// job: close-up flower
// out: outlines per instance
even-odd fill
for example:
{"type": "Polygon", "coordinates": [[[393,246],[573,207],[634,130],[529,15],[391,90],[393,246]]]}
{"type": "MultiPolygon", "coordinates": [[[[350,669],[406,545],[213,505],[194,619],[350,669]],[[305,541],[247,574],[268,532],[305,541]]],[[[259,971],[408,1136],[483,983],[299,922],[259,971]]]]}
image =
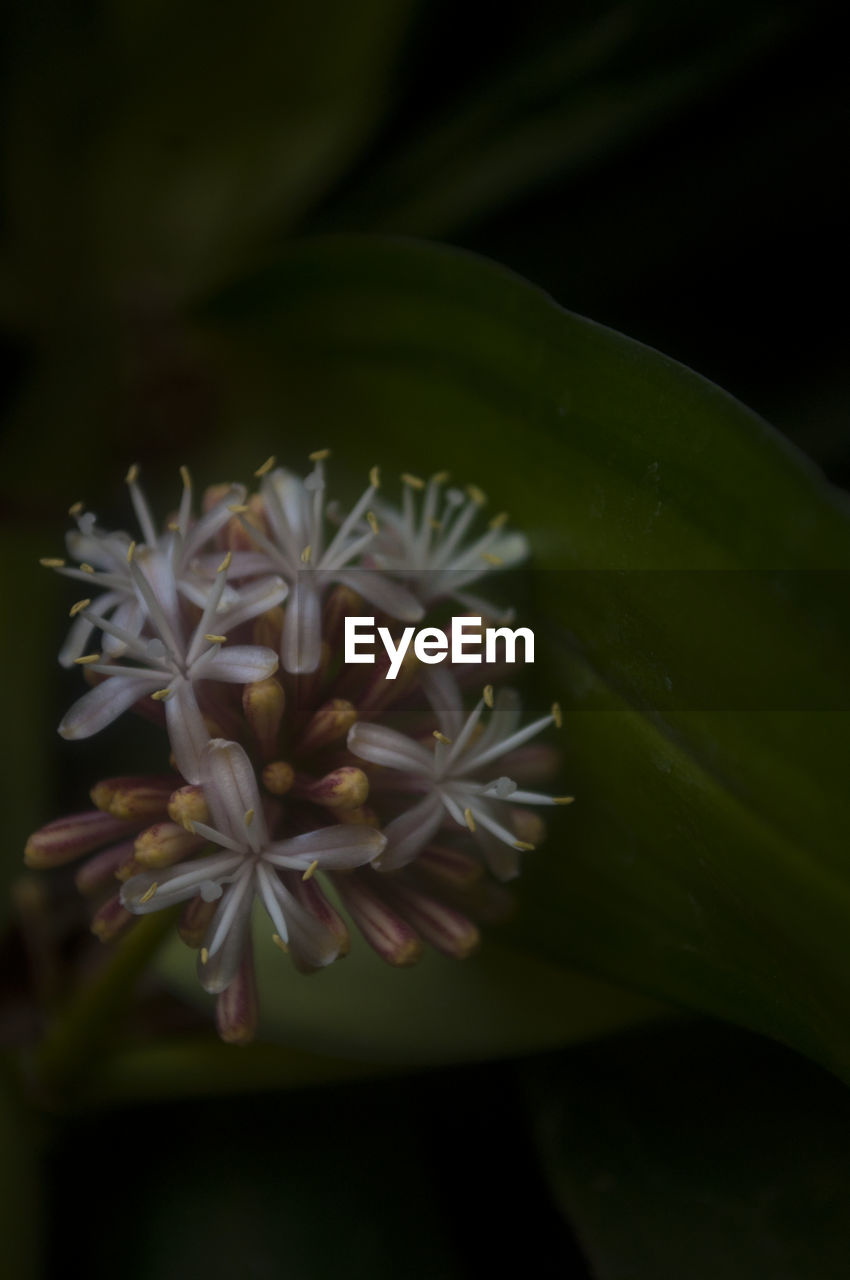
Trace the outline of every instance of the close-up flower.
{"type": "Polygon", "coordinates": [[[0,785],[0,1231],[5,1269],[18,1280],[254,1277],[479,1280],[507,1271],[561,1280],[844,1280],[850,1248],[850,805],[850,496],[843,216],[848,80],[837,12],[823,0],[622,0],[496,8],[434,0],[248,0],[240,6],[10,0],[3,15],[0,174],[0,511],[4,748],[0,785]],[[88,1171],[108,1151],[107,1177],[88,1171]]]}

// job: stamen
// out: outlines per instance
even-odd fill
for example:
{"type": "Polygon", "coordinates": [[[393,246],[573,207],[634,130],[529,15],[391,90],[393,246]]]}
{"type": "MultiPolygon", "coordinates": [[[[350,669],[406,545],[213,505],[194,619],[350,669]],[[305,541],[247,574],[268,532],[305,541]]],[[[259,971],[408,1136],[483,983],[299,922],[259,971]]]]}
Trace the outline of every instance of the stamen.
{"type": "Polygon", "coordinates": [[[185,465],[181,465],[179,469],[179,473],[184,486],[187,490],[191,488],[191,479],[189,471],[185,465]]]}
{"type": "Polygon", "coordinates": [[[473,834],[476,830],[476,823],[471,808],[467,807],[464,811],[464,817],[468,828],[473,834]]]}
{"type": "Polygon", "coordinates": [[[218,634],[207,633],[203,637],[211,643],[217,643],[222,644],[226,642],[227,637],[224,635],[216,635],[218,634]]]}
{"type": "Polygon", "coordinates": [[[144,904],[152,900],[156,893],[159,887],[157,882],[153,882],[147,891],[143,894],[139,900],[140,904],[144,904]]]}
{"type": "Polygon", "coordinates": [[[65,560],[60,558],[44,557],[39,560],[39,564],[43,567],[54,568],[61,568],[65,566],[65,560]]]}
{"type": "Polygon", "coordinates": [[[513,847],[522,852],[530,852],[535,850],[535,845],[527,841],[515,840],[513,846],[513,847]]]}
{"type": "Polygon", "coordinates": [[[313,452],[308,455],[310,461],[316,463],[327,460],[331,454],[331,450],[328,448],[324,448],[313,452]]]}
{"type": "Polygon", "coordinates": [[[91,604],[91,599],[87,598],[76,602],[71,608],[69,612],[69,617],[76,617],[80,612],[91,604]]]}
{"type": "Polygon", "coordinates": [[[435,531],[439,531],[442,527],[442,522],[435,518],[431,518],[428,522],[430,528],[435,531]]]}
{"type": "Polygon", "coordinates": [[[310,561],[312,550],[311,546],[308,544],[302,551],[300,557],[301,562],[307,565],[310,561]]]}
{"type": "Polygon", "coordinates": [[[206,965],[209,959],[209,952],[206,947],[202,947],[200,953],[200,958],[202,965],[206,965]]]}
{"type": "Polygon", "coordinates": [[[372,531],[376,536],[379,532],[379,523],[375,514],[371,511],[367,511],[366,516],[367,521],[372,531]]]}
{"type": "Polygon", "coordinates": [[[255,811],[252,807],[245,812],[244,817],[245,826],[249,828],[253,820],[255,815],[255,811]]]}
{"type": "Polygon", "coordinates": [[[376,465],[369,470],[369,476],[370,486],[376,489],[380,487],[380,472],[379,467],[376,465]]]}
{"type": "Polygon", "coordinates": [[[481,506],[486,505],[487,498],[483,491],[476,485],[471,484],[466,486],[466,492],[469,497],[476,505],[481,506]]]}
{"type": "Polygon", "coordinates": [[[239,515],[249,512],[250,508],[247,504],[233,504],[226,507],[232,514],[239,515]]]}
{"type": "Polygon", "coordinates": [[[73,517],[79,516],[84,510],[84,504],[80,501],[76,501],[68,510],[68,514],[73,517]]]}
{"type": "Polygon", "coordinates": [[[82,656],[74,659],[74,662],[79,665],[83,665],[98,662],[101,660],[102,655],[99,653],[94,653],[82,656]]]}
{"type": "Polygon", "coordinates": [[[261,466],[256,469],[254,473],[255,477],[260,478],[267,474],[275,465],[276,461],[276,457],[271,454],[261,466]]]}
{"type": "Polygon", "coordinates": [[[449,738],[439,730],[433,730],[433,737],[439,742],[446,745],[451,745],[453,740],[449,738]]]}
{"type": "Polygon", "coordinates": [[[496,567],[501,566],[504,562],[502,558],[494,554],[484,552],[481,557],[484,561],[496,567]]]}
{"type": "Polygon", "coordinates": [[[279,934],[275,933],[272,936],[272,941],[284,954],[288,954],[289,949],[287,945],[280,936],[279,934]]]}
{"type": "Polygon", "coordinates": [[[179,521],[175,520],[170,520],[167,525],[168,530],[172,532],[180,532],[180,526],[179,521]]]}
{"type": "Polygon", "coordinates": [[[447,482],[450,478],[450,472],[446,470],[434,474],[431,478],[431,482],[436,485],[440,485],[447,482]]]}
{"type": "Polygon", "coordinates": [[[218,574],[225,572],[229,569],[232,562],[232,551],[228,551],[217,569],[218,574]]]}
{"type": "Polygon", "coordinates": [[[507,512],[501,512],[492,518],[489,522],[489,528],[496,530],[502,528],[507,523],[509,516],[507,512]]]}
{"type": "Polygon", "coordinates": [[[139,474],[139,465],[135,463],[129,467],[125,477],[125,481],[129,486],[135,483],[139,474]]]}
{"type": "Polygon", "coordinates": [[[403,473],[400,478],[405,485],[417,490],[421,490],[425,488],[425,481],[419,477],[408,473],[403,473]]]}
{"type": "Polygon", "coordinates": [[[483,694],[484,701],[487,707],[491,709],[494,707],[494,688],[492,684],[487,684],[484,689],[483,694]]]}
{"type": "Polygon", "coordinates": [[[302,875],[302,880],[305,882],[311,879],[319,865],[318,859],[311,861],[311,863],[302,875]]]}
{"type": "Polygon", "coordinates": [[[560,729],[562,727],[563,721],[562,711],[559,702],[553,702],[551,709],[551,715],[556,728],[560,729]]]}
{"type": "Polygon", "coordinates": [[[166,701],[171,695],[172,691],[170,687],[167,687],[162,689],[155,691],[150,695],[153,700],[160,701],[166,701]]]}
{"type": "Polygon", "coordinates": [[[128,565],[132,563],[134,558],[137,545],[135,541],[131,541],[127,550],[126,557],[126,561],[128,565]]]}
{"type": "Polygon", "coordinates": [[[553,797],[553,803],[557,805],[567,805],[573,803],[576,798],[573,796],[563,796],[559,797],[553,797]]]}
{"type": "Polygon", "coordinates": [[[79,567],[81,571],[90,574],[94,574],[95,570],[93,566],[86,562],[82,562],[79,567]]]}

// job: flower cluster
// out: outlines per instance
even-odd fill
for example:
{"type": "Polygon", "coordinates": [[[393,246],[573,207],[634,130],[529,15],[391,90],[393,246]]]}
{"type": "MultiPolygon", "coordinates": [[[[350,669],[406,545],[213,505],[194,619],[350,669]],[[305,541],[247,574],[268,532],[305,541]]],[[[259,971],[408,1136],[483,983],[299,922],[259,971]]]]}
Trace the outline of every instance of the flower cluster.
{"type": "Polygon", "coordinates": [[[362,496],[347,513],[325,501],[327,451],[319,451],[305,479],[268,462],[258,469],[255,493],[233,484],[206,490],[201,515],[194,515],[190,474],[181,467],[183,490],[176,515],[159,530],[132,467],[126,477],[139,528],[138,537],[104,530],[80,503],[70,510],[76,526],[67,536],[68,560],[46,559],[41,563],[86,585],[59,661],[82,669],[89,686],[58,726],[65,739],[86,738],[132,710],[162,725],[170,745],[170,771],[154,776],[122,776],[100,781],[91,791],[94,809],[55,820],[29,838],[27,865],[47,869],[87,856],[74,877],[80,892],[100,898],[91,928],[108,941],[142,915],[182,904],[179,932],[198,952],[199,980],[217,999],[217,1026],[224,1040],[245,1041],[255,1033],[258,1006],[250,944],[252,909],[258,899],[271,921],[273,941],[305,972],[321,968],[347,952],[350,940],[342,909],[371,946],[392,965],[415,962],[424,942],[453,957],[469,955],[479,940],[477,922],[497,915],[503,905],[494,882],[516,876],[520,853],[534,848],[545,830],[533,808],[570,801],[525,789],[553,765],[552,750],[530,741],[561,717],[558,708],[522,727],[518,694],[496,685],[504,671],[495,664],[471,711],[465,711],[462,684],[451,670],[405,666],[397,680],[388,681],[382,665],[346,667],[339,652],[345,617],[370,607],[390,629],[420,620],[446,600],[493,618],[498,611],[468,591],[478,579],[527,555],[524,538],[506,532],[502,514],[474,533],[485,498],[477,488],[451,489],[443,473],[425,482],[406,474],[399,508],[383,500],[376,467],[362,496]]]}

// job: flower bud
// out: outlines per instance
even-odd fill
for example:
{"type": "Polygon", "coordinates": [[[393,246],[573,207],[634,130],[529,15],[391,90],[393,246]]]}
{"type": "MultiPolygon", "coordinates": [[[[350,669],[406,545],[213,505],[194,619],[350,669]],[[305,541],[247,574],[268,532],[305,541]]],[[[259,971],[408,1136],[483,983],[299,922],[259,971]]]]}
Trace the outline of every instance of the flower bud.
{"type": "Polygon", "coordinates": [[[284,619],[283,609],[278,605],[270,609],[255,619],[252,625],[252,640],[254,644],[263,647],[269,648],[276,652],[280,651],[284,619]]]}
{"type": "Polygon", "coordinates": [[[53,821],[31,835],[27,843],[24,856],[26,865],[34,869],[45,869],[65,864],[110,842],[128,835],[133,829],[133,825],[110,814],[95,810],[60,818],[53,821]]]}
{"type": "Polygon", "coordinates": [[[110,884],[115,880],[119,868],[125,864],[133,855],[134,841],[130,840],[104,849],[87,860],[75,873],[75,884],[79,892],[85,895],[90,895],[110,884]]]}
{"type": "Polygon", "coordinates": [[[219,1035],[224,1042],[234,1044],[246,1044],[252,1041],[256,1033],[258,1021],[259,1002],[254,969],[252,944],[248,939],[237,974],[228,986],[218,996],[216,1002],[216,1024],[219,1035]]]}
{"type": "Polygon", "coordinates": [[[362,769],[352,766],[343,766],[316,780],[310,780],[297,776],[293,793],[298,797],[334,810],[354,809],[362,805],[369,795],[369,781],[362,769]]]}
{"type": "MultiPolygon", "coordinates": [[[[315,919],[337,939],[339,946],[339,956],[348,955],[351,943],[349,931],[343,919],[328,901],[316,880],[312,877],[305,881],[302,876],[298,875],[288,881],[290,890],[301,905],[307,908],[315,919]]],[[[301,972],[314,972],[313,966],[304,963],[294,937],[291,937],[289,950],[294,964],[301,972]]]]}
{"type": "Polygon", "coordinates": [[[91,789],[90,796],[97,808],[118,818],[139,823],[150,822],[165,817],[169,798],[173,792],[176,779],[172,774],[159,777],[129,776],[106,779],[99,782],[91,789]]]}
{"type": "Polygon", "coordinates": [[[91,923],[91,931],[104,943],[110,942],[118,936],[133,920],[134,916],[121,905],[119,894],[107,900],[96,913],[91,923]]]}
{"type": "Polygon", "coordinates": [[[309,754],[344,738],[348,731],[358,718],[358,712],[351,702],[341,699],[331,699],[318,709],[306,726],[298,742],[298,751],[304,754],[309,754]]]}
{"type": "Polygon", "coordinates": [[[140,867],[146,869],[167,867],[190,855],[205,843],[203,837],[193,835],[183,827],[173,822],[158,823],[142,832],[136,838],[134,850],[135,858],[140,867]]]}
{"type": "Polygon", "coordinates": [[[468,957],[480,944],[480,933],[476,925],[460,912],[411,886],[400,877],[387,877],[382,889],[389,901],[412,926],[425,941],[445,955],[460,959],[468,957]]]}
{"type": "Polygon", "coordinates": [[[444,846],[436,846],[432,845],[421,853],[416,862],[417,869],[428,875],[432,880],[449,887],[461,890],[467,889],[478,882],[483,874],[483,866],[478,860],[463,852],[444,846]]]}
{"type": "Polygon", "coordinates": [[[178,924],[178,931],[185,944],[193,949],[199,949],[202,944],[218,905],[217,900],[207,902],[199,895],[189,901],[184,909],[178,924]]]}
{"type": "Polygon", "coordinates": [[[342,901],[366,941],[381,958],[396,967],[408,967],[418,961],[421,955],[422,943],[414,928],[388,905],[358,873],[333,873],[332,880],[342,901]]]}
{"type": "Polygon", "coordinates": [[[285,707],[285,694],[281,685],[273,676],[264,680],[243,686],[242,703],[245,716],[257,742],[262,759],[270,760],[276,753],[278,736],[285,707]]]}
{"type": "Polygon", "coordinates": [[[188,829],[188,824],[195,821],[208,824],[210,820],[209,810],[204,796],[202,787],[198,785],[187,785],[173,792],[167,807],[167,812],[172,821],[188,829]]]}
{"type": "Polygon", "coordinates": [[[293,785],[295,777],[295,772],[292,766],[283,761],[273,761],[266,765],[262,772],[262,780],[266,789],[273,795],[283,795],[290,791],[293,785]]]}

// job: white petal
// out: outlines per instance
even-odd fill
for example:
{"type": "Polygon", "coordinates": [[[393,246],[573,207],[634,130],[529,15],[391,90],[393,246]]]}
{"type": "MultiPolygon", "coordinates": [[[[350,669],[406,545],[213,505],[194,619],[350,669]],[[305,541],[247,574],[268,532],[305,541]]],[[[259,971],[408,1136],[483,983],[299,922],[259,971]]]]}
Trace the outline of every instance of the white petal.
{"type": "Polygon", "coordinates": [[[242,855],[226,853],[213,855],[179,863],[169,868],[143,872],[130,878],[121,888],[120,899],[127,910],[139,915],[152,913],[193,897],[201,890],[203,885],[214,882],[233,873],[243,860],[242,855]],[[142,901],[155,884],[156,890],[152,897],[142,901]]]}
{"type": "Polygon", "coordinates": [[[280,576],[268,576],[239,588],[235,601],[223,608],[220,606],[215,621],[215,629],[226,633],[245,622],[252,619],[283,602],[288,593],[288,586],[280,576]]]}
{"type": "Polygon", "coordinates": [[[216,827],[243,845],[247,842],[255,852],[264,847],[269,842],[262,801],[259,792],[253,767],[245,751],[239,744],[216,737],[208,741],[201,762],[201,776],[205,796],[216,827]],[[253,810],[254,816],[250,824],[246,826],[244,814],[253,810]]]}
{"type": "Polygon", "coordinates": [[[93,735],[112,722],[137,701],[156,688],[162,678],[155,673],[110,677],[78,699],[68,711],[59,726],[59,734],[66,739],[82,739],[93,735]]]}
{"type": "Polygon", "coordinates": [[[420,621],[424,616],[424,607],[409,589],[396,582],[383,573],[367,569],[347,569],[333,573],[335,580],[348,586],[377,608],[394,618],[404,622],[413,623],[420,621]]]}
{"type": "Polygon", "coordinates": [[[321,869],[342,869],[360,866],[373,860],[386,846],[386,838],[377,830],[371,827],[340,824],[334,827],[323,828],[272,844],[265,855],[266,860],[277,866],[305,870],[315,861],[321,869]]]}
{"type": "Polygon", "coordinates": [[[420,744],[403,734],[380,725],[366,722],[356,722],[348,732],[347,744],[350,751],[360,758],[376,764],[430,778],[433,774],[433,754],[420,744]]]}
{"type": "Polygon", "coordinates": [[[198,961],[198,973],[201,983],[208,992],[216,994],[226,989],[236,975],[247,943],[253,899],[253,871],[246,869],[245,873],[225,890],[209,927],[198,961]],[[205,964],[201,957],[206,953],[208,958],[205,964]]]}
{"type": "Polygon", "coordinates": [[[317,669],[321,658],[321,596],[310,572],[301,571],[287,602],[282,640],[282,657],[284,668],[290,673],[309,673],[317,669]]]}
{"type": "Polygon", "coordinates": [[[251,645],[222,646],[218,651],[207,651],[193,667],[191,675],[195,678],[245,684],[260,681],[275,673],[279,664],[277,654],[272,650],[264,647],[251,645]]]}
{"type": "Polygon", "coordinates": [[[191,684],[181,676],[171,684],[172,694],[164,701],[169,738],[177,767],[188,783],[198,784],[201,780],[201,758],[210,738],[191,684]]]}
{"type": "Polygon", "coordinates": [[[430,794],[407,811],[390,822],[384,829],[388,847],[375,864],[382,871],[393,870],[410,862],[421,852],[437,832],[443,821],[443,807],[437,794],[430,794]]]}

